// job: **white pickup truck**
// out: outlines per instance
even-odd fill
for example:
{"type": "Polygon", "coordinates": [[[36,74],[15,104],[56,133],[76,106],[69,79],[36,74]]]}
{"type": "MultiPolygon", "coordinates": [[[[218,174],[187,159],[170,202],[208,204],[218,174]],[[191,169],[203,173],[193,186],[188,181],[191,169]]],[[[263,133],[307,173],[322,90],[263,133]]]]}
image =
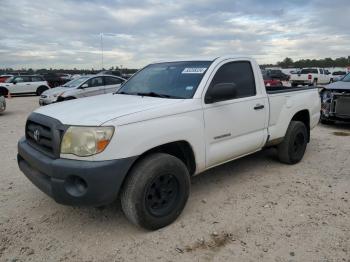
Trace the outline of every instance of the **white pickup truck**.
{"type": "Polygon", "coordinates": [[[124,83],[117,93],[69,101],[63,104],[56,104],[37,109],[27,119],[24,138],[18,142],[18,163],[21,170],[34,184],[61,204],[98,206],[113,202],[120,196],[124,213],[135,224],[151,230],[168,225],[176,219],[183,209],[189,196],[191,177],[220,164],[242,157],[268,147],[276,147],[280,161],[289,164],[298,163],[302,158],[310,138],[310,130],[317,125],[320,117],[320,99],[317,89],[312,87],[298,88],[274,87],[272,92],[266,90],[259,66],[254,60],[246,57],[225,56],[214,59],[202,59],[153,63],[145,67],[124,83]]]}
{"type": "Polygon", "coordinates": [[[311,85],[316,86],[320,84],[325,85],[323,84],[328,84],[330,83],[332,78],[329,76],[328,71],[322,68],[306,68],[301,70],[298,74],[292,74],[290,78],[290,82],[293,88],[299,85],[311,85]]]}

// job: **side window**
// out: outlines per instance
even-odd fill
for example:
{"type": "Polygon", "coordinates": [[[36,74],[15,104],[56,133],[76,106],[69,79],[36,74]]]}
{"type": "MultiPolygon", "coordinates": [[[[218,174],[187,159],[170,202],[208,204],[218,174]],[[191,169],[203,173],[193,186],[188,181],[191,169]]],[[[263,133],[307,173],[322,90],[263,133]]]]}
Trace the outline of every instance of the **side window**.
{"type": "Polygon", "coordinates": [[[117,85],[122,83],[121,79],[114,77],[105,77],[105,85],[117,85]]]}
{"type": "Polygon", "coordinates": [[[241,98],[245,97],[254,96],[256,95],[256,91],[255,80],[252,68],[250,62],[246,61],[240,62],[231,62],[224,65],[219,68],[214,77],[209,87],[210,88],[214,88],[215,85],[221,83],[231,83],[235,85],[237,92],[237,98],[241,98]]]}
{"type": "Polygon", "coordinates": [[[40,82],[44,80],[42,78],[37,76],[33,76],[32,78],[31,76],[32,82],[40,82]]]}
{"type": "Polygon", "coordinates": [[[323,69],[318,69],[320,70],[320,74],[324,74],[324,73],[323,69]]]}
{"type": "Polygon", "coordinates": [[[14,81],[16,81],[16,83],[29,82],[31,82],[31,78],[27,76],[18,76],[20,77],[16,77],[14,81]]]}
{"type": "Polygon", "coordinates": [[[17,83],[20,83],[24,82],[24,81],[23,77],[17,77],[13,80],[17,83]]]}
{"type": "Polygon", "coordinates": [[[88,81],[88,87],[94,87],[103,86],[103,81],[102,77],[96,77],[94,78],[93,78],[89,80],[88,81]]]}

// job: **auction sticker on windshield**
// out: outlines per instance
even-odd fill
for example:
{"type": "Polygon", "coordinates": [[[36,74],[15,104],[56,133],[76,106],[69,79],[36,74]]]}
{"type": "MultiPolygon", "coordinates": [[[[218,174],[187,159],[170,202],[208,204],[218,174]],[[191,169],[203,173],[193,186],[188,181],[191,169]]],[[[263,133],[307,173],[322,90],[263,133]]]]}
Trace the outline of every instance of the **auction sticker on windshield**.
{"type": "Polygon", "coordinates": [[[185,68],[182,72],[182,74],[203,74],[207,68],[185,68]]]}

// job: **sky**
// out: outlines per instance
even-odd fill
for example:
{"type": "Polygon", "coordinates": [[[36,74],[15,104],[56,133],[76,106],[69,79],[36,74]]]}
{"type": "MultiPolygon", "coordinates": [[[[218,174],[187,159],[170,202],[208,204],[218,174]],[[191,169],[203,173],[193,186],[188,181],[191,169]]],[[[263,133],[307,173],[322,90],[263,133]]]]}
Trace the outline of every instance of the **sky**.
{"type": "Polygon", "coordinates": [[[350,56],[350,0],[185,0],[170,1],[154,0],[139,1],[133,0],[92,0],[88,1],[76,0],[0,0],[0,68],[8,67],[17,68],[73,68],[100,69],[102,65],[102,53],[101,42],[103,46],[103,64],[106,69],[112,66],[135,68],[140,68],[153,61],[199,57],[215,57],[229,54],[255,57],[259,63],[274,63],[288,56],[295,60],[303,58],[315,58],[350,56]]]}

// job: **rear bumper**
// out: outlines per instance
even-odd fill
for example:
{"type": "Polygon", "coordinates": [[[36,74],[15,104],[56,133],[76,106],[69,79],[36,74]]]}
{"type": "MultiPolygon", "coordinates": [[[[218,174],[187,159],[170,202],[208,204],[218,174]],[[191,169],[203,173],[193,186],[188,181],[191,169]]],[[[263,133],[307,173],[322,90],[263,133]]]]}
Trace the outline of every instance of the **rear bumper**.
{"type": "Polygon", "coordinates": [[[303,85],[308,84],[308,85],[313,83],[312,82],[311,80],[310,80],[290,80],[291,83],[298,84],[305,84],[303,85]]]}
{"type": "Polygon", "coordinates": [[[18,152],[17,159],[20,170],[25,174],[28,179],[42,191],[53,198],[58,203],[67,205],[86,206],[98,206],[108,204],[114,201],[117,197],[120,189],[128,171],[134,162],[136,157],[115,160],[103,161],[86,161],[63,159],[54,159],[50,158],[36,150],[27,143],[25,139],[21,139],[18,144],[18,152]]]}

